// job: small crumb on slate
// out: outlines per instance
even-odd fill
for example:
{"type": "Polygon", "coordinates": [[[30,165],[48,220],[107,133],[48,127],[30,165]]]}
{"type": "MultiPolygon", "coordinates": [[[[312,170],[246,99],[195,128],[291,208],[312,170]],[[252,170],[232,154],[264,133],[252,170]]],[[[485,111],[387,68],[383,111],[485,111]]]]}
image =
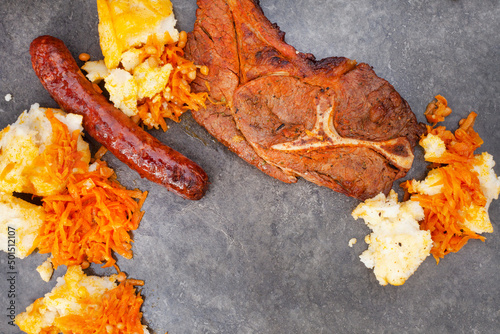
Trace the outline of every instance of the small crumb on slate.
{"type": "Polygon", "coordinates": [[[12,95],[10,94],[6,94],[5,97],[5,101],[9,102],[10,101],[12,100],[12,95]]]}
{"type": "Polygon", "coordinates": [[[353,247],[353,245],[357,243],[357,239],[355,238],[353,238],[349,240],[349,247],[353,247]]]}

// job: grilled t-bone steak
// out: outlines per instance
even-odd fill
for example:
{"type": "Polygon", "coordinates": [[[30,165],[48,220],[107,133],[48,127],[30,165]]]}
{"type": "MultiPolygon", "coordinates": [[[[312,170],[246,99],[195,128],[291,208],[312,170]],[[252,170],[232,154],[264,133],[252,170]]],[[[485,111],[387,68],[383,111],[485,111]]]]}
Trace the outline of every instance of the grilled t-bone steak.
{"type": "Polygon", "coordinates": [[[288,183],[296,182],[297,176],[347,195],[363,200],[382,192],[387,193],[395,180],[405,175],[413,163],[413,149],[423,130],[407,103],[386,80],[379,78],[369,65],[341,57],[332,57],[316,61],[313,55],[300,53],[284,42],[284,34],[277,25],[269,22],[256,0],[198,0],[197,19],[193,31],[189,34],[186,55],[197,64],[209,66],[209,75],[199,75],[192,88],[197,91],[207,91],[211,102],[206,109],[192,112],[194,119],[231,150],[269,175],[288,183]]]}

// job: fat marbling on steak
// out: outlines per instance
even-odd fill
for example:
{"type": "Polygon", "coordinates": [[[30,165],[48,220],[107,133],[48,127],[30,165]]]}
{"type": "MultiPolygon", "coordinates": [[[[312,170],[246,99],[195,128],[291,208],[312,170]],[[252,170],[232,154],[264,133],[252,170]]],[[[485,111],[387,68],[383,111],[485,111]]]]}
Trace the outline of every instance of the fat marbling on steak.
{"type": "Polygon", "coordinates": [[[209,75],[199,75],[193,86],[194,91],[207,91],[211,102],[206,109],[192,112],[194,119],[231,150],[269,175],[285,182],[292,183],[300,176],[312,182],[362,200],[372,197],[381,192],[388,193],[394,180],[406,175],[413,162],[413,150],[423,130],[407,103],[386,80],[379,78],[369,65],[341,57],[334,57],[318,60],[311,54],[300,53],[284,42],[284,34],[277,25],[269,22],[256,0],[198,0],[197,18],[193,31],[189,34],[186,49],[186,56],[197,64],[209,66],[209,75]]]}

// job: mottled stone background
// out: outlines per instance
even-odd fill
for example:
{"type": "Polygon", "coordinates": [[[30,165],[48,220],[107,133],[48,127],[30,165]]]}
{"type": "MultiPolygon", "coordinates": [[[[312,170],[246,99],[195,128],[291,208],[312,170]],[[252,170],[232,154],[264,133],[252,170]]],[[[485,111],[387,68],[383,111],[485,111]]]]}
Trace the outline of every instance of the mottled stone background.
{"type": "MultiPolygon", "coordinates": [[[[155,333],[358,333],[494,333],[500,329],[500,235],[497,227],[500,220],[500,202],[493,202],[489,212],[497,230],[485,242],[471,241],[461,252],[447,256],[438,266],[430,256],[402,287],[379,286],[372,272],[359,261],[358,256],[366,247],[363,238],[369,232],[363,222],[353,220],[350,214],[358,201],[303,181],[290,186],[274,180],[244,162],[216,141],[186,113],[180,124],[172,124],[169,132],[152,131],[156,137],[199,163],[210,175],[211,185],[205,198],[196,202],[181,199],[157,185],[142,179],[111,155],[105,157],[124,185],[150,191],[141,225],[134,235],[134,260],[117,259],[119,266],[133,278],[144,279],[144,320],[155,333]],[[359,241],[352,249],[347,246],[353,236],[359,241]]],[[[300,51],[314,53],[317,57],[344,56],[371,64],[378,75],[389,80],[409,103],[420,121],[424,121],[423,110],[436,94],[444,94],[454,112],[444,124],[454,129],[459,119],[474,111],[479,112],[475,128],[486,141],[482,148],[500,160],[499,130],[500,114],[500,3],[495,0],[406,0],[396,1],[260,0],[265,14],[287,33],[286,40],[300,51]]],[[[87,51],[95,59],[100,58],[95,1],[39,0],[1,0],[0,8],[0,127],[12,123],[21,112],[37,101],[43,106],[56,106],[33,73],[28,52],[29,42],[39,35],[50,34],[63,39],[74,55],[87,51]],[[8,102],[2,97],[12,93],[13,100],[8,102]]],[[[18,314],[55,285],[55,277],[64,275],[65,267],[60,268],[49,283],[42,282],[35,269],[47,256],[33,253],[29,258],[17,261],[16,306],[18,314]]],[[[18,333],[7,322],[7,254],[0,252],[0,333],[18,333]]],[[[173,0],[179,29],[191,31],[195,18],[196,1],[173,0]]],[[[421,179],[426,170],[421,150],[417,150],[415,163],[408,177],[421,179]]],[[[114,272],[92,265],[90,273],[109,274],[114,272]]]]}

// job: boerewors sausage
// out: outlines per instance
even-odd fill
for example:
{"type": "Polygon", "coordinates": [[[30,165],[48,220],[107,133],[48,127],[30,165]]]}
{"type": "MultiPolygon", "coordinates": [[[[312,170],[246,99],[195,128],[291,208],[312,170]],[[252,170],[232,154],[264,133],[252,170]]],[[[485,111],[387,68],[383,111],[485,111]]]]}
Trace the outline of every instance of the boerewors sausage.
{"type": "Polygon", "coordinates": [[[178,152],[165,145],[137,125],[127,116],[115,107],[101,94],[95,91],[91,83],[85,78],[68,49],[62,41],[51,36],[40,36],[33,41],[30,46],[30,51],[33,67],[40,80],[52,97],[66,112],[75,113],[83,116],[83,126],[90,135],[118,158],[136,171],[143,177],[160,184],[184,198],[194,200],[200,199],[205,193],[208,183],[208,176],[201,167],[178,152]]]}

